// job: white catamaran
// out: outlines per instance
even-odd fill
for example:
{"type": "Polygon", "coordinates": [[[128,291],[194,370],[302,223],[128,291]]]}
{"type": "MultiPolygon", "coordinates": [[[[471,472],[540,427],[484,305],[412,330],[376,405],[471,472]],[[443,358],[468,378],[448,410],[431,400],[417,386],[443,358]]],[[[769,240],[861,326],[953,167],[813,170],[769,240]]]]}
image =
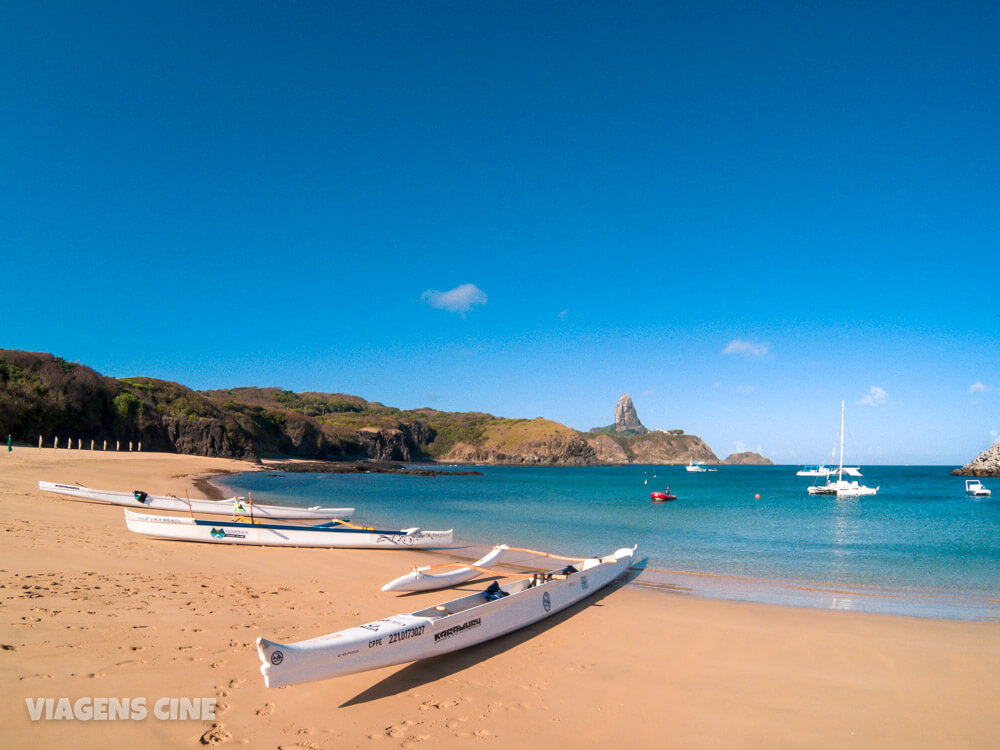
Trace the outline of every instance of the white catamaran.
{"type": "MultiPolygon", "coordinates": [[[[229,516],[239,515],[247,512],[242,498],[234,497],[223,500],[213,500],[198,498],[188,500],[172,496],[153,495],[140,490],[128,492],[94,489],[83,486],[39,481],[39,490],[63,495],[82,500],[93,501],[149,510],[191,512],[202,514],[229,516]]],[[[267,519],[298,520],[318,520],[349,517],[354,514],[355,508],[328,508],[316,506],[307,508],[260,504],[255,504],[252,509],[256,517],[267,519]]]]}
{"type": "Polygon", "coordinates": [[[870,488],[856,480],[850,481],[843,479],[844,474],[854,477],[862,477],[859,468],[843,466],[844,436],[844,414],[845,402],[842,400],[842,410],[840,432],[840,457],[837,472],[837,480],[833,481],[828,476],[826,484],[808,487],[809,494],[834,495],[839,498],[875,495],[880,487],[870,488]]]}
{"type": "Polygon", "coordinates": [[[536,574],[501,586],[495,581],[485,590],[418,611],[398,615],[297,643],[283,644],[261,638],[256,639],[261,669],[267,687],[278,687],[349,674],[413,661],[461,649],[514,631],[550,616],[592,594],[612,582],[630,567],[636,547],[620,549],[608,557],[586,559],[578,563],[580,569],[570,566],[548,574],[536,574]]]}

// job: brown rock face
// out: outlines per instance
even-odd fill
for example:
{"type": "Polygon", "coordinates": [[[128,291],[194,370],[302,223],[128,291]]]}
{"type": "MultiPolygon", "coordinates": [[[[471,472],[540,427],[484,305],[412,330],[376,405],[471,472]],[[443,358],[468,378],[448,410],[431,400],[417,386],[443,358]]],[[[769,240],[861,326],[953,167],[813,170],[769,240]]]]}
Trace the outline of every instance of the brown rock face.
{"type": "Polygon", "coordinates": [[[643,434],[650,432],[642,424],[639,419],[635,407],[629,394],[625,392],[620,398],[615,410],[615,428],[616,432],[632,432],[643,434]]]}
{"type": "Polygon", "coordinates": [[[586,466],[598,463],[594,450],[586,441],[576,436],[567,436],[559,435],[536,441],[532,441],[509,447],[486,444],[482,445],[472,445],[465,443],[457,443],[443,460],[460,463],[483,464],[516,464],[539,465],[586,466]]]}
{"type": "Polygon", "coordinates": [[[696,435],[671,435],[660,430],[629,439],[629,448],[632,454],[630,462],[640,464],[686,464],[691,459],[709,464],[718,464],[719,460],[710,447],[696,435]]]}
{"type": "Polygon", "coordinates": [[[608,435],[598,435],[598,436],[587,438],[586,442],[593,450],[596,456],[598,462],[605,464],[629,464],[629,459],[627,454],[620,444],[608,435]]]}

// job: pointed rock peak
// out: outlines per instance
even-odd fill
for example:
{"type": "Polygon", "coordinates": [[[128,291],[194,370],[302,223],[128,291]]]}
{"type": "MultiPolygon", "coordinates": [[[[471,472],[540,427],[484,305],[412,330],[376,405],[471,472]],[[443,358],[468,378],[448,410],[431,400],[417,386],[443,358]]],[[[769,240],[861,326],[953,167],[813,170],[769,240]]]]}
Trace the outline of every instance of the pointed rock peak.
{"type": "Polygon", "coordinates": [[[641,434],[645,434],[649,431],[643,426],[638,417],[635,407],[629,394],[624,392],[619,400],[615,410],[615,432],[636,432],[641,434]]]}

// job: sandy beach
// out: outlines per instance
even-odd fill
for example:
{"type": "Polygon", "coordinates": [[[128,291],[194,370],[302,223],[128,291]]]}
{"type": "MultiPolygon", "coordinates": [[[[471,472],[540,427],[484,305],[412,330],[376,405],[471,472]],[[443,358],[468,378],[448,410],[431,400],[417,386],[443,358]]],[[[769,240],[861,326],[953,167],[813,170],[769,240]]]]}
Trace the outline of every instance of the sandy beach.
{"type": "MultiPolygon", "coordinates": [[[[1000,624],[884,616],[710,600],[622,583],[551,619],[486,644],[431,660],[277,690],[267,690],[258,671],[255,637],[297,641],[437,602],[451,593],[401,595],[379,592],[382,584],[429,558],[422,552],[229,547],[153,540],[126,532],[121,508],[71,500],[37,491],[38,480],[80,483],[99,488],[202,496],[194,481],[202,476],[251,468],[242,462],[186,456],[19,448],[0,457],[0,598],[2,602],[0,723],[4,747],[193,747],[210,744],[295,748],[414,747],[867,748],[986,748],[1000,745],[1000,624]],[[88,721],[31,719],[26,698],[144,698],[149,711],[143,720],[88,721]],[[215,698],[215,720],[160,720],[152,714],[157,699],[215,698]]],[[[631,542],[615,538],[607,551],[631,542]]]]}

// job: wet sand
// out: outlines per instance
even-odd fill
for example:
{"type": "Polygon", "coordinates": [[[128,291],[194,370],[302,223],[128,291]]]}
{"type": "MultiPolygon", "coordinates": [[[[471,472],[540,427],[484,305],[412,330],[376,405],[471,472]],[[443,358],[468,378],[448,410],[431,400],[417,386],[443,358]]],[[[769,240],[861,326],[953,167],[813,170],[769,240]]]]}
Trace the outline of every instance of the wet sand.
{"type": "MultiPolygon", "coordinates": [[[[38,491],[38,480],[80,483],[101,488],[204,496],[194,482],[207,474],[253,469],[242,462],[162,454],[120,454],[21,448],[0,457],[0,685],[4,747],[199,747],[205,745],[300,748],[631,747],[983,748],[1000,745],[1000,624],[887,616],[732,602],[644,590],[640,581],[611,586],[583,604],[507,637],[428,661],[276,690],[264,688],[253,643],[261,635],[280,641],[300,640],[451,598],[452,592],[400,595],[378,591],[383,582],[439,556],[415,551],[370,551],[236,547],[155,540],[127,533],[119,507],[80,502],[38,491]],[[25,698],[145,697],[149,715],[141,721],[31,720],[25,698]],[[163,697],[216,698],[216,720],[159,720],[153,716],[153,702],[163,697]]],[[[630,540],[609,540],[609,549],[630,540]]]]}

